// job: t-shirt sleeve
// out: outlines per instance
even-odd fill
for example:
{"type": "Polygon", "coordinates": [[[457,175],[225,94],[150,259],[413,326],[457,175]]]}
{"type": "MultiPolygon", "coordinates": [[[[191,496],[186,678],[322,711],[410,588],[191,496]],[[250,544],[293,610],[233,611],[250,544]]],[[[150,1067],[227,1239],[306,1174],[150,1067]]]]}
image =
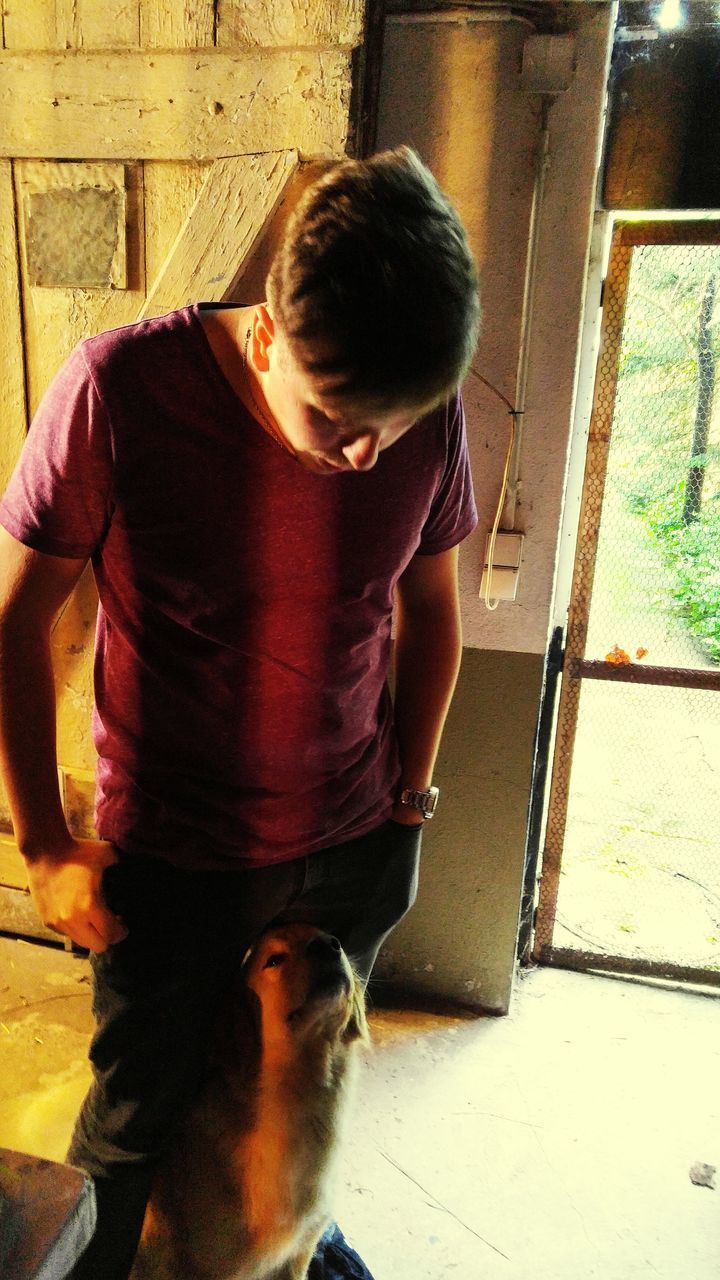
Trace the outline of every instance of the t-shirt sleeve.
{"type": "Polygon", "coordinates": [[[459,390],[447,403],[447,459],[445,469],[436,491],[417,551],[418,554],[437,554],[447,550],[461,542],[477,526],[478,518],[472,483],[466,434],[464,408],[459,390]]]}
{"type": "Polygon", "coordinates": [[[85,359],[82,344],[77,347],[50,384],[38,408],[6,492],[0,502],[0,523],[19,541],[40,552],[71,558],[87,558],[99,547],[107,529],[111,511],[112,456],[110,434],[106,415],[85,359]]]}

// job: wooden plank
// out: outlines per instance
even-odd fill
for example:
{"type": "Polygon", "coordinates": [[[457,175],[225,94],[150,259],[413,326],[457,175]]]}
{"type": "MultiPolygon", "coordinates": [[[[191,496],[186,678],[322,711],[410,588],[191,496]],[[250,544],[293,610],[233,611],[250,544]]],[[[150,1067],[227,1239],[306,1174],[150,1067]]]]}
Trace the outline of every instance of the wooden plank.
{"type": "Polygon", "coordinates": [[[139,0],[85,0],[56,0],[56,14],[57,47],[64,49],[99,48],[109,49],[138,47],[140,27],[139,0]]]}
{"type": "Polygon", "coordinates": [[[41,940],[64,946],[63,937],[45,928],[40,922],[29,894],[19,890],[0,885],[0,926],[2,932],[16,936],[41,940]]]}
{"type": "Polygon", "coordinates": [[[3,833],[0,837],[0,885],[24,891],[27,889],[27,875],[24,860],[18,850],[13,835],[3,833]]]}
{"type": "Polygon", "coordinates": [[[5,48],[41,50],[62,49],[101,48],[105,49],[138,47],[140,25],[139,0],[79,0],[13,0],[4,15],[5,48]]]}
{"type": "Polygon", "coordinates": [[[300,163],[287,183],[281,199],[260,240],[243,264],[242,275],[233,287],[230,300],[247,303],[265,300],[267,277],[288,219],[308,184],[315,180],[317,174],[313,163],[300,163]]]}
{"type": "Polygon", "coordinates": [[[145,216],[145,246],[147,281],[151,283],[156,280],[172,246],[175,242],[195,201],[199,194],[210,166],[209,164],[160,162],[148,161],[143,165],[143,181],[145,216]]]}
{"type": "Polygon", "coordinates": [[[2,160],[0,164],[0,421],[2,425],[0,436],[0,489],[4,490],[24,441],[27,425],[25,379],[18,271],[18,257],[12,168],[10,160],[2,160]]]}
{"type": "Polygon", "coordinates": [[[61,773],[63,780],[63,805],[68,827],[72,835],[78,838],[98,839],[98,834],[94,824],[94,814],[96,794],[95,770],[72,770],[61,768],[61,773]]]}
{"type": "Polygon", "coordinates": [[[207,51],[97,53],[69,52],[60,57],[48,52],[0,52],[0,156],[77,159],[136,159],[207,160],[232,155],[284,150],[295,146],[300,153],[342,155],[347,133],[351,62],[348,51],[280,50],[248,54],[207,51]]]}
{"type": "Polygon", "coordinates": [[[245,0],[219,0],[217,18],[217,47],[256,46],[346,48],[352,49],[361,44],[363,36],[364,0],[315,0],[310,4],[305,0],[273,0],[272,4],[250,4],[245,0]]]}
{"type": "Polygon", "coordinates": [[[143,48],[167,49],[212,47],[215,42],[215,0],[140,0],[140,43],[143,48]]]}
{"type": "Polygon", "coordinates": [[[230,298],[254,249],[259,243],[297,165],[296,152],[290,151],[274,155],[242,156],[216,161],[210,170],[196,201],[140,313],[139,319],[186,305],[198,298],[208,301],[220,301],[230,298]]]}
{"type": "Polygon", "coordinates": [[[8,49],[52,49],[58,47],[56,21],[55,0],[33,0],[32,4],[24,0],[19,0],[11,4],[3,5],[4,15],[4,46],[8,49]]]}
{"type": "Polygon", "coordinates": [[[57,713],[57,758],[60,765],[61,793],[66,810],[75,808],[67,781],[68,774],[86,778],[94,773],[96,758],[91,729],[91,717],[94,697],[93,678],[93,661],[97,600],[97,593],[91,567],[87,566],[81,578],[53,628],[51,635],[51,655],[55,681],[57,713]]]}

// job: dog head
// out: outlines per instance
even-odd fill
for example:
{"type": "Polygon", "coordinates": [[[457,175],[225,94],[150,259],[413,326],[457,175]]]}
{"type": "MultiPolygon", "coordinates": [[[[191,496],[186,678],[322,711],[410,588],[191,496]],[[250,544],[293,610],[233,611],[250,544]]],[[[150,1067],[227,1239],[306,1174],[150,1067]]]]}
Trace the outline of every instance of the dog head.
{"type": "Polygon", "coordinates": [[[368,1040],[362,983],[353,970],[338,940],[314,926],[296,923],[270,929],[264,933],[249,951],[243,965],[244,984],[255,1000],[260,1013],[263,1044],[286,1041],[289,1037],[305,1040],[316,1038],[348,1044],[357,1039],[368,1040]]]}

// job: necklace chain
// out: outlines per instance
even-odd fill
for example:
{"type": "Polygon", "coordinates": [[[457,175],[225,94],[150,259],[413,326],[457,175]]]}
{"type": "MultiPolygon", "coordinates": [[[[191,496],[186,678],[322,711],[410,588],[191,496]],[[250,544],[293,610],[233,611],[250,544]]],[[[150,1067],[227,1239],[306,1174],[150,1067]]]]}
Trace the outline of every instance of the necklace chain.
{"type": "Polygon", "coordinates": [[[260,406],[255,396],[252,377],[249,371],[247,356],[251,332],[251,328],[247,328],[243,352],[243,365],[245,370],[247,383],[252,402],[259,415],[262,425],[274,441],[287,452],[292,452],[274,424],[260,406]]]}

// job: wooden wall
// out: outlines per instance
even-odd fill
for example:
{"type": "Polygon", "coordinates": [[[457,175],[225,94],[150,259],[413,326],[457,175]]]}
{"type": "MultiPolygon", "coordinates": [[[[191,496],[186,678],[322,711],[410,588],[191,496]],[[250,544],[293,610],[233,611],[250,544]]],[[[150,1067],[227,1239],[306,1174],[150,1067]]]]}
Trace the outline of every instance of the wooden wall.
{"type": "MultiPolygon", "coordinates": [[[[244,297],[243,278],[261,291],[261,263],[267,237],[301,181],[302,162],[319,155],[343,155],[348,147],[353,56],[363,41],[364,0],[273,0],[249,5],[242,0],[8,0],[3,7],[0,80],[0,486],[8,481],[31,416],[51,378],[78,342],[89,335],[196,301],[244,297]],[[108,240],[108,265],[89,265],[89,247],[108,240]]],[[[96,599],[91,578],[86,576],[57,624],[53,639],[59,706],[59,756],[67,809],[78,832],[91,830],[94,753],[88,730],[92,700],[92,655],[96,599]]],[[[0,883],[22,883],[22,869],[4,852],[0,858],[0,883]]],[[[7,805],[0,792],[0,828],[8,825],[7,805]]]]}

